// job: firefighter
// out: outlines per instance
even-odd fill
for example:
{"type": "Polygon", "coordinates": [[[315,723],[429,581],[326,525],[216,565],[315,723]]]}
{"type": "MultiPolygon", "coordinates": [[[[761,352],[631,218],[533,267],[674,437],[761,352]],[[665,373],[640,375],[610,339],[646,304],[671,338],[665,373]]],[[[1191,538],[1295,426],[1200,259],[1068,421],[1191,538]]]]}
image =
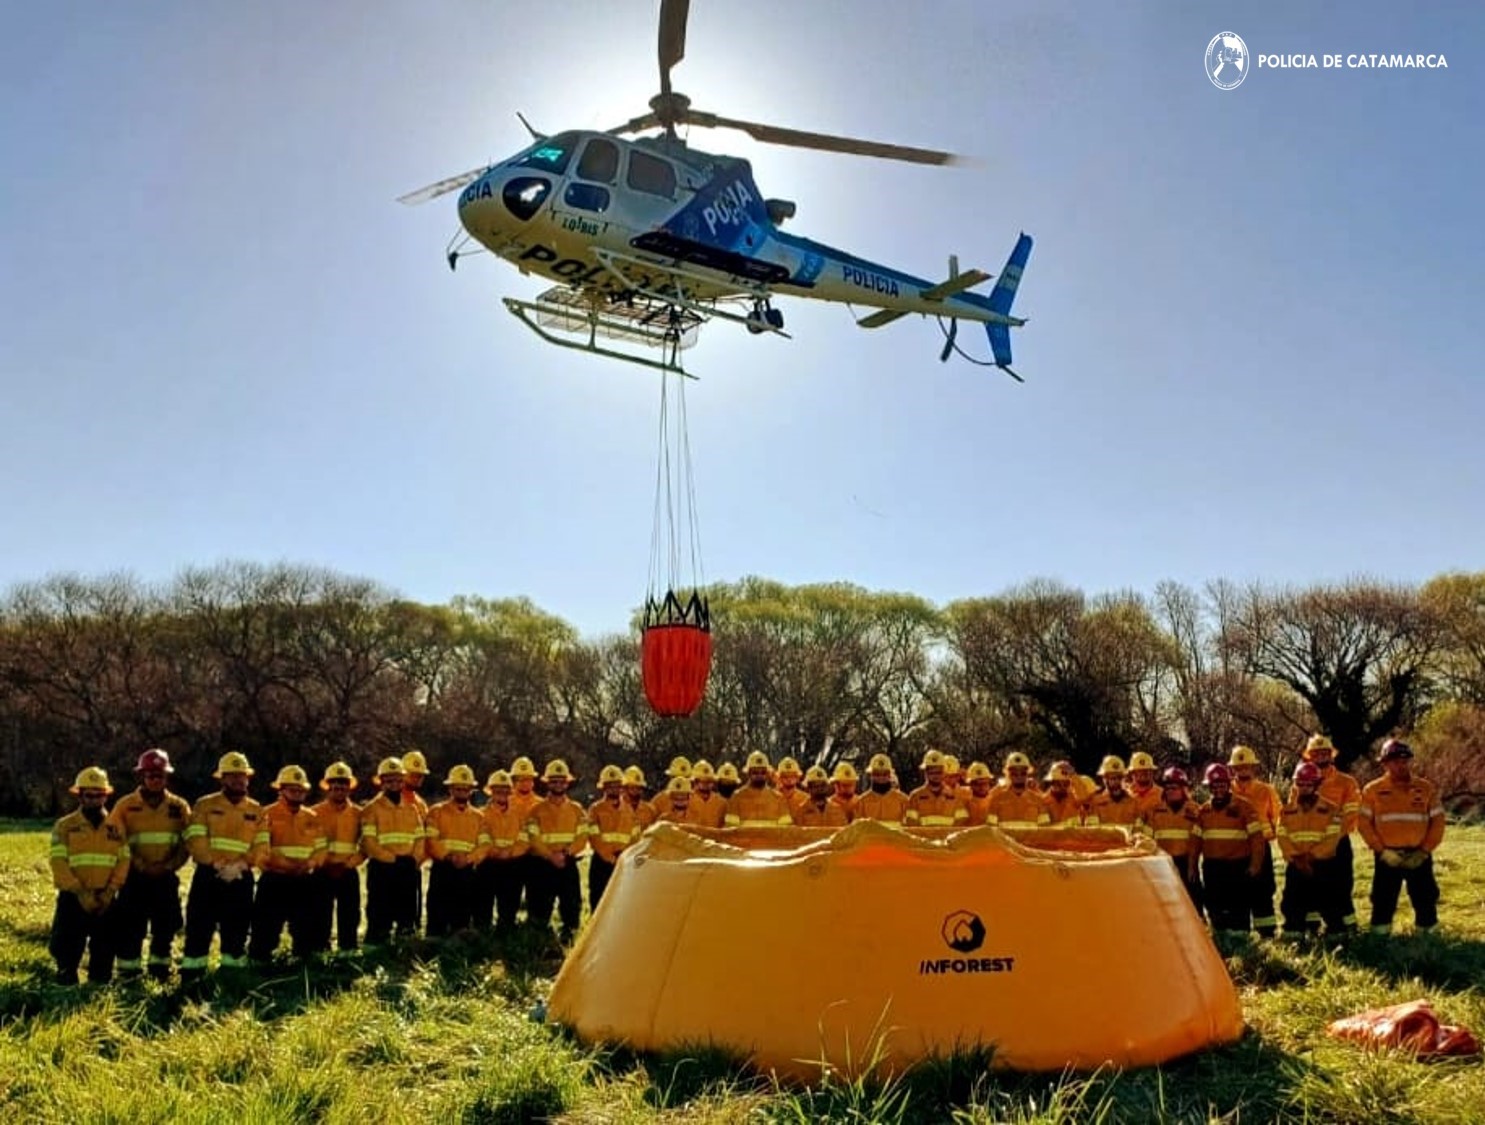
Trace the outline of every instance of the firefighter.
{"type": "Polygon", "coordinates": [[[588,845],[588,823],[584,809],[566,796],[570,785],[575,779],[564,760],[556,759],[548,763],[542,777],[548,795],[533,807],[527,823],[530,853],[541,867],[535,886],[529,889],[528,923],[549,937],[554,903],[558,909],[562,939],[565,943],[575,937],[582,914],[582,890],[576,862],[588,845]]]}
{"type": "MultiPolygon", "coordinates": [[[[512,762],[509,772],[513,788],[509,806],[518,814],[523,828],[529,821],[531,811],[541,798],[535,790],[535,784],[538,774],[532,760],[526,756],[519,756],[512,762]]],[[[528,918],[531,913],[533,889],[543,878],[546,864],[530,853],[528,837],[528,847],[518,860],[517,869],[520,876],[520,890],[518,904],[523,897],[528,918]]]]}
{"type": "Polygon", "coordinates": [[[1097,775],[1104,786],[1088,799],[1084,823],[1091,826],[1099,825],[1118,826],[1133,830],[1140,813],[1138,800],[1127,790],[1124,783],[1126,775],[1124,763],[1118,756],[1109,755],[1102,760],[1097,775]]]}
{"type": "Polygon", "coordinates": [[[968,821],[968,811],[956,785],[951,787],[944,755],[939,750],[931,749],[926,751],[920,763],[920,769],[924,776],[924,784],[908,795],[904,824],[911,826],[934,827],[963,827],[968,821]]]}
{"type": "Polygon", "coordinates": [[[685,825],[692,795],[692,784],[689,778],[684,776],[675,776],[670,778],[662,795],[667,798],[665,811],[659,814],[658,821],[685,825]]]}
{"type": "Polygon", "coordinates": [[[1141,812],[1135,828],[1152,838],[1158,847],[1170,857],[1194,905],[1200,910],[1201,894],[1198,866],[1194,857],[1198,808],[1190,799],[1189,780],[1185,771],[1178,767],[1168,767],[1162,776],[1161,799],[1158,804],[1141,812]]]}
{"type": "Polygon", "coordinates": [[[959,794],[963,797],[967,795],[964,770],[958,758],[952,755],[944,754],[944,785],[950,792],[959,794]]]}
{"type": "Polygon", "coordinates": [[[1337,877],[1335,854],[1341,835],[1341,814],[1339,808],[1319,795],[1322,775],[1314,763],[1301,761],[1295,768],[1290,798],[1280,811],[1276,837],[1286,864],[1284,888],[1281,903],[1286,938],[1318,933],[1320,926],[1316,918],[1322,918],[1332,934],[1343,930],[1344,906],[1336,893],[1337,877]]]}
{"type": "Polygon", "coordinates": [[[1049,825],[1050,816],[1041,794],[1030,786],[1031,762],[1023,752],[1012,752],[1006,757],[1003,782],[992,791],[989,798],[986,824],[1004,829],[1025,829],[1049,825]]]}
{"type": "Polygon", "coordinates": [[[421,865],[425,856],[424,820],[413,801],[404,800],[405,767],[399,758],[387,757],[378,765],[376,782],[381,792],[361,809],[361,847],[366,859],[366,945],[380,945],[388,941],[395,929],[399,937],[417,936],[421,865]]]}
{"type": "Polygon", "coordinates": [[[1367,784],[1360,798],[1359,827],[1363,839],[1376,856],[1371,893],[1371,933],[1390,933],[1401,889],[1406,885],[1415,916],[1415,930],[1428,933],[1437,927],[1437,906],[1440,894],[1433,869],[1433,856],[1445,833],[1445,813],[1432,782],[1412,774],[1413,752],[1407,743],[1392,737],[1384,743],[1380,756],[1386,775],[1367,784]]]}
{"type": "Polygon", "coordinates": [[[792,811],[793,823],[798,826],[809,827],[842,827],[850,823],[850,814],[843,805],[833,800],[830,778],[822,766],[812,765],[805,775],[806,800],[804,805],[792,811]]]}
{"type": "Polygon", "coordinates": [[[1073,766],[1066,760],[1052,763],[1044,780],[1048,788],[1042,798],[1048,815],[1048,824],[1055,825],[1080,826],[1083,816],[1083,804],[1074,789],[1078,776],[1073,766]]]}
{"type": "Polygon", "coordinates": [[[116,906],[118,969],[125,974],[139,973],[146,932],[150,935],[148,973],[156,981],[168,981],[172,965],[172,943],[185,924],[181,907],[179,871],[190,855],[183,835],[191,817],[191,806],[185,799],[167,790],[167,776],[174,772],[166,751],[156,748],[143,750],[135,765],[139,789],[118,801],[109,817],[130,845],[131,873],[120,894],[116,906]]]}
{"type": "MultiPolygon", "coordinates": [[[[667,779],[672,780],[678,777],[685,777],[688,781],[691,779],[692,767],[690,760],[682,756],[677,756],[672,759],[666,772],[667,779]]],[[[672,790],[668,784],[658,793],[652,802],[658,817],[662,819],[675,819],[663,816],[669,809],[672,790]]],[[[688,795],[692,790],[688,787],[688,795]]]]}
{"type": "MultiPolygon", "coordinates": [[[[656,820],[658,815],[653,803],[645,799],[647,789],[646,780],[642,770],[637,766],[630,766],[624,772],[624,791],[625,801],[634,813],[637,827],[641,833],[656,820]]],[[[722,776],[729,767],[735,776],[736,770],[728,764],[718,769],[718,791],[721,792],[722,776]]]]}
{"type": "Polygon", "coordinates": [[[1206,768],[1204,780],[1210,792],[1210,800],[1198,809],[1189,859],[1193,872],[1199,858],[1205,908],[1214,930],[1247,933],[1251,928],[1252,882],[1256,880],[1262,867],[1262,855],[1266,845],[1257,813],[1247,801],[1233,793],[1231,769],[1217,761],[1206,768]]]}
{"type": "Polygon", "coordinates": [[[361,807],[349,798],[357,782],[351,767],[343,761],[337,761],[326,768],[319,786],[327,797],[311,808],[326,835],[326,855],[312,877],[316,887],[311,898],[313,914],[313,950],[322,953],[330,952],[333,925],[336,948],[343,954],[357,950],[361,911],[361,885],[358,870],[365,858],[361,849],[361,807]]]}
{"type": "Polygon", "coordinates": [[[490,774],[486,787],[489,800],[482,810],[485,831],[489,838],[489,849],[477,869],[472,916],[477,929],[489,929],[493,911],[496,933],[503,936],[514,931],[520,904],[522,884],[522,866],[527,850],[526,816],[517,811],[512,802],[513,786],[508,771],[498,770],[490,774]]]}
{"type": "MultiPolygon", "coordinates": [[[[639,827],[632,808],[623,798],[623,772],[617,765],[607,765],[600,770],[599,779],[600,798],[591,804],[587,811],[587,837],[591,852],[588,873],[588,896],[590,913],[596,910],[615,869],[621,854],[639,835],[639,827]]],[[[716,812],[720,814],[723,808],[722,799],[711,792],[710,799],[717,805],[716,812]]],[[[688,822],[696,804],[693,800],[692,809],[688,811],[688,822]]],[[[707,763],[699,763],[693,769],[693,777],[701,765],[707,763]]],[[[712,770],[707,764],[706,772],[709,776],[712,770]]]]}
{"type": "Polygon", "coordinates": [[[761,750],[750,753],[746,761],[746,784],[728,802],[725,823],[727,827],[771,827],[792,825],[793,821],[788,800],[769,785],[771,769],[767,756],[761,750]]]}
{"type": "Polygon", "coordinates": [[[220,965],[224,968],[244,967],[254,894],[254,870],[269,839],[261,805],[246,793],[253,772],[245,755],[233,751],[223,755],[213,776],[222,784],[219,791],[197,801],[193,808],[191,822],[184,833],[195,867],[187,899],[181,975],[183,980],[198,979],[206,970],[212,937],[220,932],[220,965]]]}
{"type": "Polygon", "coordinates": [[[278,800],[264,810],[263,818],[268,841],[257,857],[260,874],[253,910],[249,958],[256,964],[267,964],[277,948],[287,922],[294,958],[306,958],[313,952],[316,911],[314,895],[319,886],[312,877],[326,856],[326,833],[316,816],[303,805],[310,791],[310,778],[299,765],[283,766],[271,787],[278,791],[278,800]]]}
{"type": "Polygon", "coordinates": [[[1354,855],[1350,835],[1357,830],[1360,804],[1360,787],[1354,777],[1339,770],[1334,764],[1335,746],[1328,737],[1318,734],[1307,740],[1302,759],[1314,762],[1323,774],[1319,793],[1342,810],[1342,833],[1336,854],[1338,877],[1336,891],[1345,905],[1344,923],[1347,931],[1354,931],[1359,926],[1354,904],[1354,855]]]}
{"type": "Polygon", "coordinates": [[[716,792],[716,776],[711,765],[706,760],[697,760],[691,767],[692,794],[688,807],[685,823],[706,828],[723,828],[728,802],[716,792]]]}
{"type": "Polygon", "coordinates": [[[742,782],[741,776],[735,764],[728,762],[723,762],[716,770],[716,786],[718,794],[725,800],[730,798],[741,786],[742,782]]]}
{"type": "Polygon", "coordinates": [[[451,768],[444,782],[449,797],[429,808],[425,827],[426,850],[430,865],[427,898],[426,935],[431,938],[438,938],[469,929],[473,923],[476,898],[477,869],[489,852],[491,840],[482,812],[470,803],[478,782],[473,770],[464,763],[451,768]]]}
{"type": "Polygon", "coordinates": [[[970,764],[966,771],[967,795],[965,801],[967,815],[966,826],[979,826],[987,823],[989,808],[989,799],[994,781],[992,773],[988,765],[980,760],[970,764]]]}
{"type": "Polygon", "coordinates": [[[851,763],[842,761],[837,763],[830,777],[832,792],[829,799],[832,804],[840,808],[844,814],[848,823],[855,820],[856,792],[859,779],[856,769],[851,763]]]}
{"type": "Polygon", "coordinates": [[[888,824],[903,825],[908,809],[908,797],[898,786],[890,759],[887,755],[879,753],[872,756],[867,766],[868,790],[856,797],[852,816],[857,820],[873,820],[888,824]]]}
{"type": "Polygon", "coordinates": [[[410,800],[425,821],[430,807],[420,793],[429,771],[427,760],[421,751],[412,748],[400,756],[404,770],[403,781],[403,801],[410,800]]]}
{"type": "Polygon", "coordinates": [[[1155,785],[1156,767],[1154,759],[1148,752],[1138,751],[1130,755],[1127,778],[1127,790],[1136,801],[1137,812],[1142,815],[1154,810],[1164,799],[1164,785],[1155,785]]]}
{"type": "Polygon", "coordinates": [[[1230,753],[1228,765],[1232,772],[1232,787],[1235,794],[1248,801],[1258,816],[1264,838],[1262,867],[1250,886],[1253,927],[1261,937],[1273,938],[1278,924],[1274,909],[1274,901],[1277,892],[1272,843],[1275,839],[1280,814],[1281,802],[1275,788],[1256,776],[1260,764],[1256,751],[1245,745],[1236,745],[1230,753]]]}
{"type": "Polygon", "coordinates": [[[55,823],[50,839],[50,864],[57,895],[48,948],[56,964],[58,984],[76,985],[84,952],[88,953],[88,978],[91,983],[106,984],[113,978],[116,932],[115,899],[130,874],[130,851],[123,829],[106,815],[105,802],[113,790],[104,769],[89,766],[80,772],[69,792],[78,797],[78,808],[55,823]]]}
{"type": "MultiPolygon", "coordinates": [[[[791,757],[784,757],[779,763],[774,773],[777,791],[785,800],[792,816],[793,811],[809,801],[808,793],[799,787],[803,772],[797,761],[791,757]]],[[[694,785],[697,779],[693,768],[692,780],[694,785]]],[[[693,794],[693,807],[696,802],[693,794]]]]}

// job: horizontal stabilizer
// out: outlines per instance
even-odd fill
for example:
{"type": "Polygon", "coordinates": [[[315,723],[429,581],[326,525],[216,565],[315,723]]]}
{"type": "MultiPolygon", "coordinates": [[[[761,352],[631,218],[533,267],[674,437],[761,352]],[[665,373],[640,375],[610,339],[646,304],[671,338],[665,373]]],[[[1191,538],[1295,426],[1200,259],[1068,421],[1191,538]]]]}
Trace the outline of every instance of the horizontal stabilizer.
{"type": "Polygon", "coordinates": [[[894,321],[906,315],[905,311],[887,309],[883,309],[869,315],[857,321],[858,325],[863,328],[878,328],[894,321]]]}
{"type": "Polygon", "coordinates": [[[990,279],[994,275],[975,269],[950,278],[928,289],[921,291],[920,296],[927,300],[940,300],[971,288],[990,279]]]}

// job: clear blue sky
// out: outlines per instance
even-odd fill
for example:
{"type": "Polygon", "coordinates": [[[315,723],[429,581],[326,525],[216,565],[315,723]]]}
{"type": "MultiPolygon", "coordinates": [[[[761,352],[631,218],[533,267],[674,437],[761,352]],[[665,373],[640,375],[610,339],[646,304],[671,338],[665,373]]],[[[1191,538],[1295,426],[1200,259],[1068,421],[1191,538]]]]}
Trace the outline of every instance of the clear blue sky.
{"type": "MultiPolygon", "coordinates": [[[[1307,583],[1365,573],[1408,581],[1485,564],[1485,382],[1478,357],[1485,264],[1479,112],[1485,104],[1485,14],[1462,5],[1122,4],[1109,9],[1043,1],[692,3],[687,56],[674,80],[700,107],[728,115],[971,153],[977,168],[933,169],[763,146],[730,132],[694,130],[694,146],[748,156],[763,192],[799,203],[790,229],[894,266],[937,277],[950,255],[995,271],[1023,228],[1038,239],[1016,308],[1031,320],[1015,339],[1024,385],[961,363],[940,366],[938,327],[917,318],[867,333],[838,305],[786,302],[791,342],[711,325],[691,355],[690,417],[707,579],[763,574],[790,583],[838,579],[950,601],[1047,575],[1095,592],[1217,577],[1307,583]],[[1217,91],[1201,65],[1206,41],[1229,29],[1259,52],[1445,52],[1450,70],[1255,70],[1236,92],[1217,91]]],[[[9,13],[0,46],[0,202],[1,586],[61,570],[168,578],[181,566],[234,558],[304,561],[371,577],[417,600],[526,594],[591,635],[624,628],[648,577],[657,383],[647,373],[545,347],[503,311],[498,298],[544,287],[487,255],[448,272],[441,253],[456,224],[453,196],[409,210],[395,196],[523,146],[517,109],[542,128],[606,127],[642,111],[655,86],[655,3],[633,0],[556,4],[31,3],[9,13]]]]}

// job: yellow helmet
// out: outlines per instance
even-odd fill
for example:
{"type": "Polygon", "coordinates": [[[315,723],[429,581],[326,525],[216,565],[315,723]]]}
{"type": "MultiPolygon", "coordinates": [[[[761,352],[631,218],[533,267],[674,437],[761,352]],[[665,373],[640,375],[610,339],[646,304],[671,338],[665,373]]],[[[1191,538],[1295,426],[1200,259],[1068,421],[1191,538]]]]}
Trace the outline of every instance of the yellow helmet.
{"type": "Polygon", "coordinates": [[[91,766],[82,770],[77,776],[75,782],[69,791],[74,795],[78,795],[82,789],[101,789],[107,794],[111,794],[114,790],[110,783],[106,772],[102,768],[91,766]]]}
{"type": "Polygon", "coordinates": [[[771,770],[771,765],[767,756],[764,752],[755,750],[748,755],[745,765],[745,769],[750,772],[756,769],[771,770]]]}
{"type": "Polygon", "coordinates": [[[804,774],[804,780],[807,785],[815,783],[829,784],[830,778],[823,767],[818,765],[812,765],[804,774]]]}
{"type": "Polygon", "coordinates": [[[842,761],[837,763],[831,778],[831,782],[855,782],[859,780],[857,772],[851,763],[842,761]]]}
{"type": "Polygon", "coordinates": [[[690,777],[693,781],[706,780],[716,780],[716,774],[710,763],[704,760],[698,760],[691,767],[690,777]]]}
{"type": "Polygon", "coordinates": [[[690,794],[692,790],[691,780],[687,777],[681,776],[676,776],[671,778],[666,787],[666,792],[671,794],[680,793],[690,794]]]}
{"type": "Polygon", "coordinates": [[[512,779],[527,778],[536,778],[538,774],[531,759],[525,756],[520,756],[514,760],[509,772],[512,779]]]}
{"type": "Polygon", "coordinates": [[[612,783],[624,784],[624,772],[618,766],[610,764],[603,767],[599,772],[598,783],[601,786],[612,783]]]}
{"type": "Polygon", "coordinates": [[[786,757],[781,759],[776,769],[776,773],[780,776],[799,776],[803,773],[797,761],[791,757],[786,757]]]}
{"type": "Polygon", "coordinates": [[[639,766],[631,766],[623,771],[623,783],[627,786],[633,786],[646,787],[647,783],[643,772],[639,766]]]}
{"type": "Polygon", "coordinates": [[[275,789],[280,789],[286,786],[298,786],[308,790],[311,786],[311,782],[305,770],[296,764],[282,767],[271,786],[275,789]]]}
{"type": "Polygon", "coordinates": [[[737,768],[732,762],[724,762],[717,770],[717,780],[720,782],[727,782],[736,784],[740,784],[741,778],[737,768]]]}
{"type": "Polygon", "coordinates": [[[956,756],[946,754],[944,757],[944,769],[946,774],[951,775],[956,775],[962,773],[962,768],[960,763],[956,756]]]}
{"type": "Polygon", "coordinates": [[[402,760],[396,757],[387,757],[381,761],[378,767],[376,777],[405,776],[405,770],[402,760]]]}
{"type": "Polygon", "coordinates": [[[1322,734],[1315,734],[1308,739],[1302,755],[1305,760],[1310,760],[1316,751],[1327,750],[1334,753],[1336,748],[1330,738],[1322,734]]]}
{"type": "Polygon", "coordinates": [[[1130,758],[1128,768],[1130,772],[1141,770],[1153,771],[1157,768],[1154,759],[1148,752],[1139,751],[1132,754],[1130,758]]]}
{"type": "Polygon", "coordinates": [[[1252,748],[1245,745],[1237,745],[1231,751],[1228,764],[1232,766],[1247,765],[1259,766],[1260,762],[1256,753],[1252,748]]]}
{"type": "Polygon", "coordinates": [[[1007,775],[1012,768],[1020,768],[1031,769],[1031,763],[1029,758],[1025,753],[1017,751],[1009,753],[1005,761],[1004,769],[1007,775]]]}
{"type": "Polygon", "coordinates": [[[893,773],[893,767],[890,759],[886,754],[878,753],[871,757],[868,763],[867,772],[870,774],[893,773]]]}
{"type": "Polygon", "coordinates": [[[1109,755],[1104,757],[1097,772],[1100,777],[1124,775],[1126,771],[1124,763],[1118,756],[1109,755]]]}
{"type": "Polygon", "coordinates": [[[690,777],[692,767],[689,760],[681,755],[673,758],[666,772],[668,777],[690,777]]]}
{"type": "MultiPolygon", "coordinates": [[[[445,786],[467,786],[474,787],[478,785],[477,779],[471,767],[463,763],[452,767],[444,781],[445,786]]],[[[403,764],[406,768],[406,758],[403,764]]]]}
{"type": "Polygon", "coordinates": [[[925,770],[932,768],[945,768],[945,757],[942,752],[935,749],[931,749],[926,751],[920,763],[920,769],[925,770]]]}
{"type": "Polygon", "coordinates": [[[575,780],[565,761],[561,759],[555,759],[548,763],[542,777],[543,781],[549,782],[555,779],[560,779],[570,781],[575,780]]]}
{"type": "Polygon", "coordinates": [[[986,763],[980,761],[976,761],[971,763],[966,772],[966,780],[972,781],[977,780],[992,780],[992,773],[989,767],[986,763]]]}
{"type": "Polygon", "coordinates": [[[1071,764],[1065,761],[1058,761],[1050,764],[1045,780],[1049,782],[1054,781],[1073,781],[1077,775],[1071,764]]]}
{"type": "Polygon", "coordinates": [[[339,780],[347,782],[353,789],[356,784],[356,779],[350,766],[342,761],[337,761],[328,766],[320,784],[321,789],[329,790],[331,781],[339,780]]]}
{"type": "Polygon", "coordinates": [[[255,771],[250,767],[248,760],[244,754],[233,751],[223,755],[213,776],[219,780],[226,773],[243,773],[249,776],[253,775],[255,771]]]}
{"type": "Polygon", "coordinates": [[[512,779],[510,773],[504,770],[495,770],[488,777],[486,786],[487,792],[498,788],[512,788],[512,779]]]}

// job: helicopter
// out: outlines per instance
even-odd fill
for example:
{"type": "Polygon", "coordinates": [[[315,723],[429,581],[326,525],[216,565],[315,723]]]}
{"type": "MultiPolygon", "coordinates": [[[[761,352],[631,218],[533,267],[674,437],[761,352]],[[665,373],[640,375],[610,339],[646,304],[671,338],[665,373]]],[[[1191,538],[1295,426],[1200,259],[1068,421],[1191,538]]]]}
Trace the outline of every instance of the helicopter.
{"type": "Polygon", "coordinates": [[[700,326],[713,320],[739,325],[753,335],[774,334],[789,338],[775,297],[803,297],[875,309],[855,322],[875,330],[913,313],[937,317],[945,339],[941,361],[956,353],[976,364],[1000,368],[1013,378],[1010,330],[1027,323],[1010,311],[1032,248],[1032,237],[1022,232],[989,294],[971,292],[994,276],[977,268],[962,272],[951,255],[946,279],[933,282],[781,230],[797,211],[795,202],[763,196],[745,159],[699,151],[678,135],[677,126],[738,129],[761,142],[930,165],[950,165],[961,160],[952,153],[792,129],[730,118],[691,108],[690,98],[672,88],[671,71],[684,57],[689,0],[661,0],[658,35],[660,92],[648,101],[651,111],[605,131],[538,132],[518,113],[533,142],[510,158],[436,182],[397,200],[412,206],[457,190],[460,228],[445,253],[450,269],[476,244],[528,273],[557,283],[534,299],[502,298],[505,308],[548,343],[687,376],[681,352],[695,344],[700,326]],[[956,337],[960,319],[985,325],[993,360],[978,360],[960,348],[956,337]]]}

